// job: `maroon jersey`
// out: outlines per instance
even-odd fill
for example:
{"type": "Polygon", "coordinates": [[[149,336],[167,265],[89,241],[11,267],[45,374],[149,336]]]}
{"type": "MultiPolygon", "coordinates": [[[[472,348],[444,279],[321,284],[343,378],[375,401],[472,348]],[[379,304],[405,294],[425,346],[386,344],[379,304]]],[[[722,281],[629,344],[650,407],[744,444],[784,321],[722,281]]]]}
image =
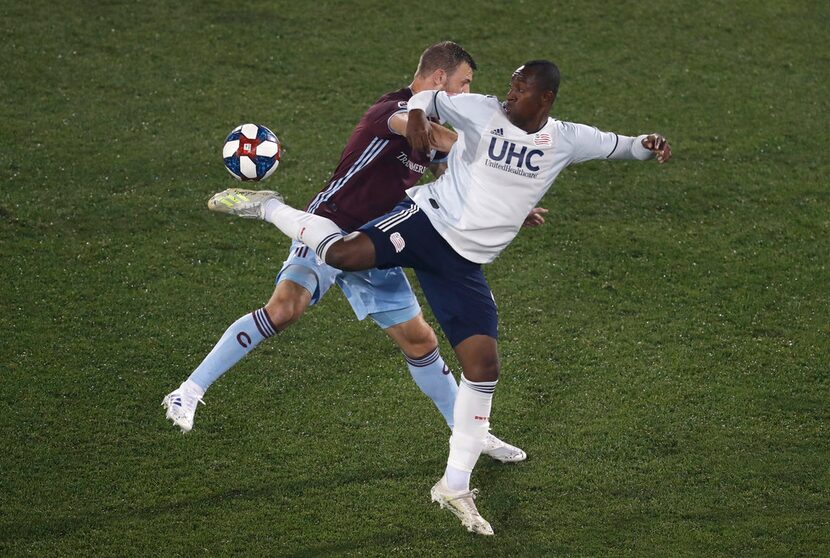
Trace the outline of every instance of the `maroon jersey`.
{"type": "Polygon", "coordinates": [[[349,138],[336,168],[326,187],[317,194],[307,206],[306,211],[329,218],[345,231],[351,232],[367,222],[388,212],[405,196],[405,190],[416,184],[427,169],[430,162],[426,154],[413,151],[406,139],[389,128],[388,121],[395,113],[406,111],[407,103],[413,92],[406,87],[380,97],[364,114],[349,138]]]}

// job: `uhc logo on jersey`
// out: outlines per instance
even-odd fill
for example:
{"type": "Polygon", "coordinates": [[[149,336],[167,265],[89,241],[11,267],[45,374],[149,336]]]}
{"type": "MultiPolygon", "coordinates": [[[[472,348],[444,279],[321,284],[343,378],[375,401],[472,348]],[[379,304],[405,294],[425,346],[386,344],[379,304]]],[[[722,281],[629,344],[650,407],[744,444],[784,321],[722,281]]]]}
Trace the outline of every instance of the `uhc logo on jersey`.
{"type": "Polygon", "coordinates": [[[496,137],[492,137],[490,143],[488,151],[489,158],[493,163],[488,162],[488,166],[493,166],[519,174],[527,175],[523,171],[517,172],[508,168],[502,168],[503,166],[512,167],[519,170],[524,168],[533,173],[540,171],[539,160],[545,153],[538,149],[533,149],[529,150],[527,145],[519,147],[513,142],[496,137]]]}

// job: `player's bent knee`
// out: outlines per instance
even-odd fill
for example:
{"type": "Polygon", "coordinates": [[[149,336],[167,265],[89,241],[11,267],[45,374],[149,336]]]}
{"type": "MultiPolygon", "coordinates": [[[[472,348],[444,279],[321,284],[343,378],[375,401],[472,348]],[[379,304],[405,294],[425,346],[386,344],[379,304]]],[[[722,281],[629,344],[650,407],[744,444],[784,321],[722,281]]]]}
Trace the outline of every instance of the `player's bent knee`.
{"type": "Polygon", "coordinates": [[[327,250],[325,258],[326,263],[336,268],[346,271],[359,271],[369,269],[374,267],[375,257],[374,245],[368,235],[356,232],[334,242],[327,250]]]}
{"type": "Polygon", "coordinates": [[[434,351],[438,345],[438,340],[434,331],[425,321],[420,311],[417,315],[404,322],[385,328],[385,332],[390,336],[404,353],[410,358],[419,359],[434,351]]]}
{"type": "Polygon", "coordinates": [[[496,381],[499,377],[500,367],[496,339],[485,335],[475,335],[466,339],[454,347],[455,351],[463,370],[464,376],[471,381],[496,381]]]}
{"type": "Polygon", "coordinates": [[[411,321],[417,321],[421,323],[414,323],[411,332],[408,332],[407,339],[408,343],[419,347],[425,352],[433,350],[438,344],[438,339],[433,329],[419,316],[421,319],[415,318],[411,321]]]}
{"type": "Polygon", "coordinates": [[[272,324],[277,331],[282,331],[300,319],[306,309],[307,305],[300,301],[278,298],[266,304],[265,309],[272,324]]]}

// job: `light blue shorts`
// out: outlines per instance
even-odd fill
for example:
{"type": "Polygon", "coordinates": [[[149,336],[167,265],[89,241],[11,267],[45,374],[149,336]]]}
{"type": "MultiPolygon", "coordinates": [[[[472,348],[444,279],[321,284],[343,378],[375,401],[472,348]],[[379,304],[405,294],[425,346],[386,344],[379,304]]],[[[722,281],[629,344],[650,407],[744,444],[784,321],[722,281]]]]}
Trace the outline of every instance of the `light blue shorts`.
{"type": "Polygon", "coordinates": [[[331,267],[318,258],[315,253],[302,243],[294,241],[291,246],[289,254],[276,278],[276,285],[285,280],[290,280],[302,286],[312,294],[311,305],[315,305],[336,282],[349,302],[358,319],[362,320],[369,316],[381,327],[385,329],[406,322],[419,314],[421,309],[404,272],[401,268],[375,269],[357,272],[347,272],[331,267]]]}

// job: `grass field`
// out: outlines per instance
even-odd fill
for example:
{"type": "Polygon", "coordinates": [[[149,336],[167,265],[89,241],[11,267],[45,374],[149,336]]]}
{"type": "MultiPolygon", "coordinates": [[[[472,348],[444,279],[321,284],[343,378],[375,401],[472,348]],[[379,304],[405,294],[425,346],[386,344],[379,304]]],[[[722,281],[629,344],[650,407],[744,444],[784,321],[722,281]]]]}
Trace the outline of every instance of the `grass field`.
{"type": "Polygon", "coordinates": [[[830,556],[830,269],[830,195],[829,191],[830,3],[814,1],[592,2],[409,3],[363,2],[55,2],[2,0],[0,27],[0,309],[0,556],[830,556]],[[395,348],[373,324],[356,321],[341,294],[331,294],[294,327],[258,349],[211,388],[192,432],[184,437],[165,420],[159,401],[188,375],[231,322],[266,302],[289,242],[267,225],[210,215],[204,204],[213,192],[233,184],[220,162],[221,141],[241,121],[261,122],[275,130],[285,145],[284,163],[270,182],[300,206],[323,186],[354,123],[376,96],[408,83],[422,48],[445,37],[460,41],[480,63],[473,90],[503,95],[510,72],[525,59],[547,57],[559,63],[564,77],[554,116],[630,134],[660,130],[672,140],[676,158],[669,164],[591,163],[566,169],[544,200],[549,224],[525,233],[486,271],[501,309],[502,378],[494,400],[493,431],[526,449],[531,459],[515,467],[481,460],[472,481],[482,490],[478,506],[497,532],[493,539],[476,538],[429,502],[428,491],[445,465],[448,433],[437,412],[413,384],[395,348]]]}

